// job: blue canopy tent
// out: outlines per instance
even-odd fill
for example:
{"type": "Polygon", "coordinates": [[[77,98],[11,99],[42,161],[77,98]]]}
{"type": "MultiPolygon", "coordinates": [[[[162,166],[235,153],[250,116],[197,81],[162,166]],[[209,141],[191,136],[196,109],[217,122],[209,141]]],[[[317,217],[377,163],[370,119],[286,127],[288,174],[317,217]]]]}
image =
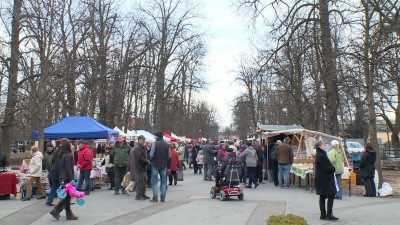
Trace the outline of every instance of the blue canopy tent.
{"type": "MultiPolygon", "coordinates": [[[[47,139],[53,139],[53,140],[62,138],[77,139],[107,139],[111,135],[118,135],[118,132],[101,124],[89,116],[70,116],[72,117],[67,117],[57,123],[50,126],[44,129],[44,138],[47,139]]],[[[38,139],[38,131],[34,131],[32,134],[33,139],[38,139]]]]}

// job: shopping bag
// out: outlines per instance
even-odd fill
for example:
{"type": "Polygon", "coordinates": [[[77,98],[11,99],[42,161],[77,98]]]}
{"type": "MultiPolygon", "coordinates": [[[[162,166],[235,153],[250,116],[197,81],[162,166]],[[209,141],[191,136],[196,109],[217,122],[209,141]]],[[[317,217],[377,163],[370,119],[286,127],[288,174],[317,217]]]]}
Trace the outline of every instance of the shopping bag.
{"type": "Polygon", "coordinates": [[[183,181],[184,180],[183,176],[184,178],[183,171],[184,170],[178,170],[177,173],[177,180],[179,181],[183,181]]]}

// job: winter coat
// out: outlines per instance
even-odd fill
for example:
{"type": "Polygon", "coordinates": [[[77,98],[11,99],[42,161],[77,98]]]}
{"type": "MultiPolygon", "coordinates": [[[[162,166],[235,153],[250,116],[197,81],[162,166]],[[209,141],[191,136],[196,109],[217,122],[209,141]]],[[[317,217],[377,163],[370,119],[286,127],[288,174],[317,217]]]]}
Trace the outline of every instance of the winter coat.
{"type": "Polygon", "coordinates": [[[121,145],[119,142],[117,142],[114,147],[112,155],[113,153],[114,155],[114,166],[119,167],[126,167],[128,164],[129,154],[130,150],[130,146],[125,142],[124,141],[121,145]]]}
{"type": "Polygon", "coordinates": [[[50,171],[49,172],[49,178],[53,180],[59,180],[59,168],[61,156],[61,152],[60,149],[56,149],[53,154],[52,163],[52,167],[50,171]]]}
{"type": "Polygon", "coordinates": [[[227,156],[227,153],[225,149],[224,148],[220,148],[218,151],[217,156],[218,165],[221,165],[223,161],[227,156]]]}
{"type": "Polygon", "coordinates": [[[82,149],[79,150],[78,155],[78,163],[76,164],[80,165],[80,170],[83,171],[88,170],[92,170],[93,166],[92,157],[91,152],[89,148],[89,145],[85,145],[82,149]]]}
{"type": "Polygon", "coordinates": [[[266,150],[265,148],[264,155],[267,161],[267,168],[270,170],[272,170],[273,166],[273,161],[271,157],[271,153],[273,149],[275,146],[274,144],[270,144],[266,150]]]}
{"type": "Polygon", "coordinates": [[[191,157],[192,163],[195,162],[196,162],[197,155],[200,150],[201,150],[200,146],[194,146],[191,150],[191,157]]]}
{"type": "Polygon", "coordinates": [[[339,149],[335,148],[333,148],[329,151],[328,156],[328,157],[331,162],[335,168],[335,174],[343,174],[344,170],[344,157],[343,152],[339,149]]]}
{"type": "Polygon", "coordinates": [[[203,150],[201,150],[198,152],[197,159],[196,157],[197,164],[199,164],[203,165],[204,164],[203,155],[203,150]]]}
{"type": "Polygon", "coordinates": [[[316,152],[315,165],[315,185],[316,193],[319,195],[335,195],[337,191],[336,188],[334,173],[335,172],[335,168],[332,164],[328,158],[327,154],[324,150],[317,148],[316,152]]]}
{"type": "Polygon", "coordinates": [[[46,151],[43,157],[42,168],[44,170],[46,170],[50,172],[52,167],[53,158],[54,154],[54,149],[50,152],[46,151]]]}
{"type": "Polygon", "coordinates": [[[179,145],[176,151],[177,151],[179,158],[180,161],[183,161],[185,157],[185,145],[181,144],[182,145],[179,145]]]}
{"type": "Polygon", "coordinates": [[[33,177],[41,177],[42,171],[42,164],[43,154],[39,151],[37,151],[32,154],[32,158],[31,158],[29,166],[30,176],[33,177]]]}
{"type": "Polygon", "coordinates": [[[170,169],[172,171],[177,171],[180,165],[179,157],[178,154],[173,147],[170,147],[170,153],[171,157],[169,170],[170,169]]]}
{"type": "Polygon", "coordinates": [[[248,167],[255,167],[257,166],[257,162],[258,158],[256,151],[252,146],[248,146],[240,155],[241,160],[242,159],[245,159],[246,165],[248,167]]]}
{"type": "Polygon", "coordinates": [[[68,181],[74,180],[74,176],[73,159],[72,153],[68,152],[69,153],[64,153],[61,157],[59,161],[59,180],[68,181]]]}
{"type": "Polygon", "coordinates": [[[261,146],[257,146],[255,147],[254,147],[256,151],[258,160],[257,163],[258,166],[263,166],[263,151],[261,146]]]}
{"type": "Polygon", "coordinates": [[[147,150],[144,145],[137,144],[134,148],[134,159],[136,174],[146,173],[146,168],[150,163],[148,159],[147,150]]]}
{"type": "Polygon", "coordinates": [[[127,172],[130,172],[130,180],[132,181],[136,181],[136,176],[137,172],[136,174],[135,158],[135,154],[134,153],[135,149],[133,146],[130,151],[128,158],[129,156],[129,158],[127,166],[127,172]]]}
{"type": "Polygon", "coordinates": [[[363,154],[361,158],[360,165],[360,170],[359,174],[361,178],[366,179],[370,178],[370,179],[374,178],[375,172],[375,171],[376,151],[369,149],[367,149],[363,154]]]}
{"type": "Polygon", "coordinates": [[[293,164],[294,156],[293,151],[291,147],[288,143],[283,142],[277,146],[276,153],[277,159],[279,164],[293,164]]]}
{"type": "Polygon", "coordinates": [[[207,144],[203,146],[203,159],[204,163],[211,165],[215,164],[214,163],[214,159],[216,152],[211,145],[207,144]]]}

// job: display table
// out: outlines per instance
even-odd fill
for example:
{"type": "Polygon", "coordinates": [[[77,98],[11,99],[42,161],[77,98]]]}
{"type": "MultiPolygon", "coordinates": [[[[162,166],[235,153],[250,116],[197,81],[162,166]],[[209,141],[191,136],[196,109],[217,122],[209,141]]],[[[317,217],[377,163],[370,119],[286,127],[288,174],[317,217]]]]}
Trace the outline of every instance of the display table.
{"type": "Polygon", "coordinates": [[[293,177],[292,182],[294,186],[295,182],[295,178],[296,176],[299,177],[299,187],[301,187],[302,180],[306,180],[306,188],[310,190],[312,193],[312,185],[311,185],[313,177],[313,173],[312,164],[303,164],[299,163],[301,164],[292,164],[292,166],[290,172],[292,173],[293,177]]]}
{"type": "Polygon", "coordinates": [[[17,186],[17,176],[13,173],[1,173],[0,176],[0,195],[2,195],[11,194],[16,195],[17,191],[16,184],[17,186]]]}

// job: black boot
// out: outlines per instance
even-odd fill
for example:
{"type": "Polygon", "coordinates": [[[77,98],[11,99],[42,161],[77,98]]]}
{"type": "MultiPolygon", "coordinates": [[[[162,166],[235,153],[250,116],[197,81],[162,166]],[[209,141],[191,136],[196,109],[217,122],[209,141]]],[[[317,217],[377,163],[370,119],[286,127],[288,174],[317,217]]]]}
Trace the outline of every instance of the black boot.
{"type": "Polygon", "coordinates": [[[320,219],[323,220],[327,219],[326,218],[326,212],[325,211],[321,211],[320,215],[320,219]]]}
{"type": "Polygon", "coordinates": [[[76,220],[79,218],[73,214],[72,211],[68,211],[66,214],[66,219],[69,220],[76,220]]]}
{"type": "Polygon", "coordinates": [[[326,218],[326,220],[331,221],[335,221],[339,219],[332,215],[327,215],[326,218]]]}

